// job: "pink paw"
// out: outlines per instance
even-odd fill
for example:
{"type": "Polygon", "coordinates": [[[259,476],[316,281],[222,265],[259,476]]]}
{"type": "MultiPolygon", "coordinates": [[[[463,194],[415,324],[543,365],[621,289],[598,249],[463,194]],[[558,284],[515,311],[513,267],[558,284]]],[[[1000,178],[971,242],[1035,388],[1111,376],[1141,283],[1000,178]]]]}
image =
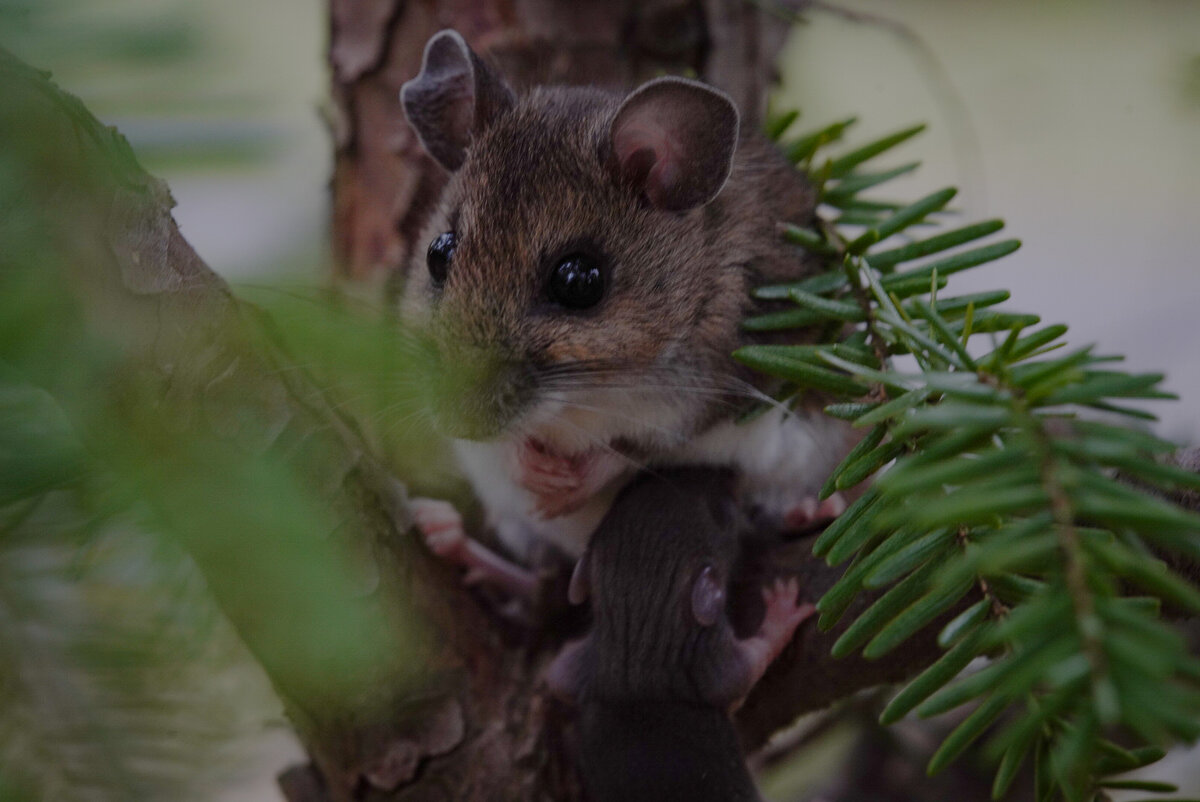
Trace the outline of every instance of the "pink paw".
{"type": "Polygon", "coordinates": [[[808,603],[798,604],[799,587],[796,578],[783,579],[779,578],[768,587],[763,588],[762,593],[766,608],[764,619],[758,632],[750,638],[740,643],[749,668],[749,688],[754,686],[792,639],[798,625],[815,612],[814,606],[808,603]]]}
{"type": "Polygon", "coordinates": [[[534,496],[536,515],[548,520],[577,511],[612,480],[624,472],[626,465],[619,455],[609,450],[596,448],[573,454],[559,454],[535,438],[527,438],[516,449],[514,466],[519,484],[534,496]]]}
{"type": "Polygon", "coordinates": [[[505,559],[466,535],[461,516],[453,506],[445,501],[423,498],[414,498],[410,502],[415,524],[431,551],[446,562],[466,569],[463,582],[468,585],[489,584],[501,588],[513,596],[532,598],[536,593],[537,580],[531,572],[505,559]]]}
{"type": "Polygon", "coordinates": [[[805,530],[820,524],[827,524],[836,519],[847,508],[847,502],[843,494],[838,492],[825,499],[820,501],[815,497],[808,497],[786,511],[784,515],[784,524],[787,529],[794,530],[805,530]]]}
{"type": "Polygon", "coordinates": [[[409,505],[414,517],[414,523],[422,534],[428,547],[441,558],[451,562],[459,562],[467,538],[460,513],[447,501],[424,498],[412,498],[409,505]]]}
{"type": "Polygon", "coordinates": [[[772,644],[772,660],[791,639],[797,626],[815,612],[815,607],[809,603],[798,603],[799,588],[797,579],[793,577],[785,580],[781,578],[775,580],[773,584],[762,591],[766,610],[760,634],[772,644]]]}

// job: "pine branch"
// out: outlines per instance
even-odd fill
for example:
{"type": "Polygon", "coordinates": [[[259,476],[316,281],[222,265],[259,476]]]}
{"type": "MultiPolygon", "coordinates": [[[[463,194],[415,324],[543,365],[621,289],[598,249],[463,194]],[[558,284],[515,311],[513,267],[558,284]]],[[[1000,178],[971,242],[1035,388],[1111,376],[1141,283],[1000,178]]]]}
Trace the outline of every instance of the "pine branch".
{"type": "MultiPolygon", "coordinates": [[[[983,597],[941,631],[945,656],[904,688],[882,714],[891,723],[910,711],[932,716],[975,701],[978,708],[950,734],[928,767],[938,772],[976,738],[990,732],[988,752],[1001,761],[994,794],[1004,796],[1020,762],[1035,754],[1039,793],[1087,800],[1100,793],[1108,774],[1146,760],[1113,759],[1114,739],[1136,738],[1153,749],[1200,736],[1200,666],[1162,616],[1163,605],[1200,613],[1200,589],[1170,566],[1195,565],[1200,551],[1200,517],[1170,502],[1200,489],[1200,477],[1163,461],[1175,447],[1113,417],[1149,418],[1126,400],[1171,398],[1157,388],[1163,376],[1115,371],[1089,348],[1048,356],[1064,346],[1065,326],[1038,326],[1037,317],[998,310],[1006,291],[946,298],[947,276],[1003,257],[1020,246],[1016,239],[965,247],[1001,230],[996,220],[938,233],[912,235],[952,201],[954,190],[941,190],[908,205],[873,203],[861,195],[910,169],[910,165],[864,173],[864,164],[919,131],[914,127],[819,163],[820,147],[806,150],[801,164],[821,187],[823,204],[841,214],[830,224],[782,230],[785,238],[828,258],[838,267],[801,283],[757,288],[757,297],[791,300],[797,308],[746,320],[751,329],[776,330],[839,321],[853,326],[839,342],[815,346],[752,346],[734,354],[743,362],[803,388],[843,395],[828,411],[870,431],[823,488],[826,495],[883,471],[873,488],[815,543],[814,551],[832,564],[854,561],[818,604],[823,629],[843,619],[858,592],[890,585],[892,589],[857,616],[833,646],[833,654],[882,658],[972,594],[983,597]],[[992,661],[986,669],[953,683],[954,676],[980,655],[992,661]],[[891,361],[902,354],[915,360],[921,372],[900,372],[891,361]],[[1113,479],[1115,469],[1142,483],[1136,490],[1113,479]]],[[[847,126],[839,124],[795,141],[825,143],[839,139],[847,126]]]]}

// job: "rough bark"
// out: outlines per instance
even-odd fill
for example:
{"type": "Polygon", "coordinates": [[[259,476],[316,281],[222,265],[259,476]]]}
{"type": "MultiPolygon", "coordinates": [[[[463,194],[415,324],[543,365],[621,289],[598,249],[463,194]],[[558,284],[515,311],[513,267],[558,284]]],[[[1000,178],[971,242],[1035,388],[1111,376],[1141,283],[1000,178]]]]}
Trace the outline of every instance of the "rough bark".
{"type": "Polygon", "coordinates": [[[451,26],[462,33],[474,50],[495,61],[516,88],[552,83],[629,87],[663,72],[694,74],[730,92],[750,124],[758,123],[774,71],[773,62],[786,34],[786,25],[743,0],[642,0],[636,3],[595,0],[330,0],[331,127],[336,155],[332,181],[334,254],[342,276],[374,285],[396,273],[410,255],[416,230],[443,185],[445,173],[425,155],[404,118],[397,99],[401,85],[418,72],[424,44],[435,31],[451,26]]]}

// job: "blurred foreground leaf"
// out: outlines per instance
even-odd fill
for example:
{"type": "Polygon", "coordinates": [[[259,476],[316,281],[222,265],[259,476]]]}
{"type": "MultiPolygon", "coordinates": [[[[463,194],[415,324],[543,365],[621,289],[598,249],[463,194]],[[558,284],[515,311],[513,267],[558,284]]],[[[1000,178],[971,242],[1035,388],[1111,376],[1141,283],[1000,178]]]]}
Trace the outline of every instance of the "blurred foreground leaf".
{"type": "Polygon", "coordinates": [[[300,377],[288,376],[278,347],[196,258],[174,228],[164,187],[141,171],[120,135],[99,126],[77,101],[46,84],[42,75],[0,54],[0,343],[0,774],[41,799],[206,799],[199,780],[221,775],[215,751],[236,745],[237,698],[215,704],[202,688],[220,677],[219,665],[203,656],[213,643],[214,599],[287,701],[299,727],[310,717],[359,714],[373,693],[410,694],[424,678],[418,622],[394,583],[382,588],[371,547],[385,523],[395,527],[404,491],[378,482],[347,424],[324,408],[321,394],[303,397],[300,377]]]}

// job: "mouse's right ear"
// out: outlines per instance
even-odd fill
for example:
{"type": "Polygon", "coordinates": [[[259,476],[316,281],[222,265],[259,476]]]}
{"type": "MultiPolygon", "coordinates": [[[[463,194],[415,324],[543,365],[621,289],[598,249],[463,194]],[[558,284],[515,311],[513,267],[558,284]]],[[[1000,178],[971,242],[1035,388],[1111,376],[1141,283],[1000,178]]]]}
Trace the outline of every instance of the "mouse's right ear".
{"type": "Polygon", "coordinates": [[[452,172],[460,167],[473,135],[480,133],[498,116],[515,104],[514,94],[501,77],[492,70],[473,52],[459,33],[450,28],[434,35],[426,45],[420,74],[402,86],[400,96],[404,112],[426,151],[446,169],[452,172]]]}
{"type": "Polygon", "coordinates": [[[729,176],[738,139],[739,115],[729,95],[697,81],[675,77],[666,77],[648,81],[628,96],[618,110],[611,125],[609,151],[616,180],[643,194],[655,207],[672,211],[683,211],[706,204],[719,193],[729,176]]]}

